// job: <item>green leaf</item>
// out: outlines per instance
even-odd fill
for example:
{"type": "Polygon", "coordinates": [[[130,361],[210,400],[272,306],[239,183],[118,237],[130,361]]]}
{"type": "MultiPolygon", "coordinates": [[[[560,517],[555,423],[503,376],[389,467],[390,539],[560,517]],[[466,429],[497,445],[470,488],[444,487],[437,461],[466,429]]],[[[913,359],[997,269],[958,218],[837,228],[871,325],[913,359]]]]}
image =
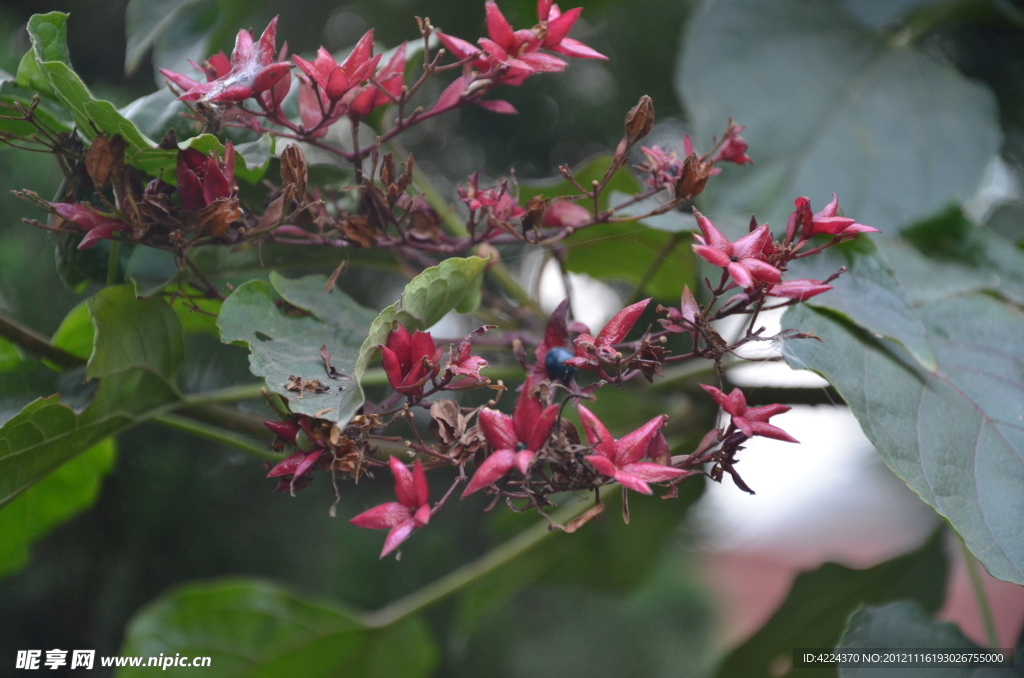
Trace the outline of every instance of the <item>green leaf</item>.
{"type": "Polygon", "coordinates": [[[102,480],[113,467],[115,446],[113,438],[107,438],[61,466],[0,510],[0,577],[7,576],[28,563],[30,544],[58,525],[92,505],[99,493],[102,480]]]}
{"type": "Polygon", "coordinates": [[[64,463],[100,441],[128,427],[164,412],[177,405],[179,396],[174,389],[150,370],[132,369],[103,379],[91,403],[79,416],[68,406],[59,403],[56,395],[35,400],[0,428],[0,507],[4,506],[64,463]]]}
{"type": "Polygon", "coordinates": [[[154,142],[143,135],[130,120],[121,115],[111,102],[94,98],[80,78],[67,64],[60,62],[45,62],[40,65],[48,78],[60,103],[69,111],[81,134],[90,140],[100,133],[105,133],[111,136],[120,135],[129,146],[127,159],[131,164],[138,152],[155,146],[154,142]]]}
{"type": "Polygon", "coordinates": [[[8,364],[0,373],[0,425],[5,423],[20,412],[25,406],[38,398],[48,396],[58,392],[59,373],[35,361],[19,359],[13,364],[8,364]]]}
{"type": "Polygon", "coordinates": [[[358,382],[353,377],[360,347],[373,319],[373,312],[362,307],[338,289],[329,294],[323,292],[326,276],[309,276],[293,281],[271,273],[271,286],[261,280],[252,280],[237,288],[223,304],[218,321],[222,342],[246,344],[250,350],[250,369],[254,375],[264,378],[268,389],[288,399],[293,412],[319,416],[343,424],[351,418],[362,404],[364,397],[358,382]],[[321,382],[328,390],[321,394],[306,392],[301,394],[289,391],[285,387],[292,376],[321,382]],[[329,379],[319,352],[325,344],[330,352],[334,367],[348,377],[340,379],[329,379]],[[274,290],[300,311],[283,311],[277,307],[274,290]]]}
{"type": "Polygon", "coordinates": [[[33,47],[21,62],[17,79],[18,85],[56,98],[70,113],[79,131],[89,141],[99,133],[106,133],[111,136],[120,135],[129,146],[128,158],[130,163],[134,158],[135,154],[144,149],[152,148],[155,144],[141,133],[132,122],[121,115],[110,102],[96,99],[71,67],[66,44],[66,28],[67,14],[55,12],[43,15],[35,15],[29,19],[28,32],[33,47]]]}
{"type": "Polygon", "coordinates": [[[66,45],[66,22],[69,15],[59,12],[52,12],[47,14],[38,14],[30,17],[27,28],[31,44],[31,48],[21,60],[16,76],[16,85],[56,100],[56,95],[47,75],[40,64],[52,58],[69,65],[70,61],[66,45]]]}
{"type": "Polygon", "coordinates": [[[356,380],[360,382],[368,366],[379,354],[379,345],[385,344],[389,335],[399,322],[410,330],[422,330],[439,322],[444,315],[453,310],[468,314],[476,309],[480,300],[480,289],[487,260],[474,256],[466,258],[450,258],[433,267],[426,269],[407,284],[399,301],[383,310],[371,324],[368,335],[362,344],[354,370],[356,380]]]}
{"type": "Polygon", "coordinates": [[[31,16],[26,27],[31,43],[32,51],[37,61],[41,62],[55,61],[70,65],[70,57],[67,46],[67,30],[66,25],[68,14],[59,12],[51,12],[47,14],[38,14],[31,16]]]}
{"type": "MultiPolygon", "coordinates": [[[[775,676],[772,667],[781,658],[790,659],[794,648],[832,648],[838,643],[849,615],[862,604],[876,604],[904,598],[916,601],[933,613],[941,606],[944,598],[948,565],[943,545],[943,532],[939,531],[917,550],[864,570],[851,569],[834,563],[826,563],[816,570],[800,574],[783,602],[761,629],[728,655],[716,674],[718,678],[753,678],[775,676]]],[[[794,675],[807,676],[835,676],[835,668],[831,666],[800,668],[794,675]]]]}
{"type": "Polygon", "coordinates": [[[187,7],[196,4],[203,0],[130,0],[126,9],[126,34],[127,44],[125,58],[125,73],[129,75],[135,71],[156,40],[187,7]]]}
{"type": "Polygon", "coordinates": [[[84,360],[88,360],[92,353],[95,333],[95,328],[89,310],[88,301],[83,301],[76,305],[65,317],[51,339],[53,345],[84,360]]]}
{"type": "Polygon", "coordinates": [[[0,337],[0,373],[10,370],[24,359],[16,346],[4,338],[0,337]]]}
{"type": "Polygon", "coordinates": [[[796,340],[784,344],[787,362],[794,367],[812,369],[828,379],[852,409],[861,426],[888,466],[946,519],[995,578],[1024,584],[1024,537],[1018,520],[1024,509],[1024,393],[1024,341],[1024,321],[1019,312],[986,295],[975,294],[928,302],[917,310],[937,367],[925,370],[897,343],[877,338],[827,312],[802,305],[789,310],[783,320],[784,327],[812,330],[822,341],[796,340]]]}
{"type": "MultiPolygon", "coordinates": [[[[119,110],[120,114],[135,124],[144,135],[159,140],[171,128],[175,129],[179,139],[186,139],[195,134],[194,122],[181,117],[181,113],[188,112],[184,102],[178,101],[176,96],[169,88],[161,86],[157,91],[135,100],[119,110]]],[[[146,151],[136,158],[135,163],[143,162],[142,157],[148,158],[151,151],[146,151]]],[[[153,154],[158,149],[152,149],[153,154]]]]}
{"type": "Polygon", "coordinates": [[[654,229],[634,223],[592,225],[564,240],[568,253],[566,264],[570,271],[606,280],[619,280],[634,286],[640,283],[652,267],[658,267],[654,275],[645,286],[646,294],[677,306],[684,284],[694,288],[696,284],[698,267],[689,236],[654,229]]]}
{"type": "MultiPolygon", "coordinates": [[[[910,601],[898,601],[882,606],[861,608],[852,616],[837,651],[860,653],[865,650],[888,648],[933,648],[940,650],[979,652],[988,651],[966,638],[954,624],[934,621],[919,605],[910,601]]],[[[951,666],[926,668],[862,668],[840,667],[839,678],[916,678],[925,674],[931,678],[1014,678],[1020,674],[1012,668],[951,666]]],[[[798,675],[804,670],[795,671],[798,675]]]]}
{"type": "Polygon", "coordinates": [[[876,253],[872,244],[867,240],[840,247],[833,247],[812,257],[799,260],[793,265],[791,278],[826,279],[844,266],[849,270],[831,284],[835,289],[809,301],[811,305],[831,309],[844,315],[855,323],[875,334],[893,339],[902,343],[925,369],[935,370],[935,359],[928,344],[927,331],[891,266],[882,255],[876,253]]]}
{"type": "Polygon", "coordinates": [[[159,292],[169,285],[179,274],[179,270],[173,254],[164,250],[148,247],[136,247],[127,263],[126,279],[134,285],[135,294],[140,297],[149,297],[159,292]]]}
{"type": "MultiPolygon", "coordinates": [[[[235,578],[177,588],[138,613],[128,627],[122,655],[208,656],[218,676],[305,677],[311,678],[347,675],[374,678],[413,678],[430,676],[440,655],[424,623],[414,618],[384,629],[369,629],[354,615],[334,606],[299,599],[270,583],[235,578]]],[[[169,667],[166,671],[159,668],[120,669],[117,677],[187,675],[196,671],[192,668],[169,667]]]]}
{"type": "Polygon", "coordinates": [[[912,41],[866,28],[846,12],[837,0],[783,0],[768,3],[756,0],[708,3],[688,24],[676,85],[696,124],[695,145],[706,150],[713,135],[721,135],[729,116],[747,128],[743,136],[750,141],[754,167],[725,167],[722,175],[712,179],[702,197],[710,205],[706,213],[734,212],[742,218],[756,208],[760,219],[782,227],[797,195],[807,195],[820,210],[836,191],[846,215],[889,232],[931,215],[952,201],[963,201],[975,192],[987,163],[1000,151],[1001,136],[994,97],[989,89],[917,50],[912,41]]]}
{"type": "Polygon", "coordinates": [[[992,291],[1018,304],[1024,304],[1024,252],[992,229],[974,226],[958,207],[951,207],[939,215],[904,230],[900,239],[886,239],[880,247],[897,273],[907,294],[914,303],[921,303],[974,291],[992,291]]]}
{"type": "Polygon", "coordinates": [[[87,374],[89,378],[103,377],[132,368],[143,368],[152,370],[169,382],[173,382],[174,377],[184,358],[184,348],[181,327],[175,314],[161,299],[137,300],[133,288],[130,284],[105,288],[87,302],[96,330],[95,344],[89,360],[87,374]]]}

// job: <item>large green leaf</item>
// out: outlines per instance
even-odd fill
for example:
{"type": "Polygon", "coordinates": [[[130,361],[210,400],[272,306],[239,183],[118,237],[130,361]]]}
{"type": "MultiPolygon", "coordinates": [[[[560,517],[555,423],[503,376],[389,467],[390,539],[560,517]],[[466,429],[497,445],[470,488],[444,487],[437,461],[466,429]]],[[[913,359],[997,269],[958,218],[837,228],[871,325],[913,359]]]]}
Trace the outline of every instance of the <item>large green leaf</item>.
{"type": "MultiPolygon", "coordinates": [[[[944,596],[948,566],[943,544],[943,535],[940,531],[918,550],[864,570],[855,570],[833,563],[826,563],[816,570],[799,574],[782,604],[760,630],[728,655],[716,674],[720,678],[751,678],[777,676],[772,665],[791,657],[794,648],[832,648],[838,643],[849,615],[863,604],[877,604],[897,599],[913,599],[933,613],[941,606],[944,596]]],[[[836,676],[833,666],[816,666],[799,669],[794,675],[813,677],[836,676]]]]}
{"type": "Polygon", "coordinates": [[[110,471],[113,465],[115,447],[113,438],[107,438],[61,466],[0,510],[0,578],[22,568],[28,561],[30,544],[53,528],[91,505],[98,495],[103,477],[110,471]]]}
{"type": "Polygon", "coordinates": [[[880,248],[895,270],[908,296],[915,304],[950,297],[968,292],[985,290],[995,292],[1019,305],[1024,303],[1024,253],[1006,238],[988,227],[978,227],[969,222],[960,209],[951,207],[939,215],[905,229],[901,238],[881,241],[880,248]]]}
{"type": "Polygon", "coordinates": [[[110,102],[96,99],[71,67],[66,44],[66,28],[67,14],[55,12],[43,15],[34,15],[27,24],[32,47],[20,64],[17,81],[18,85],[46,94],[52,94],[71,115],[81,134],[90,140],[100,133],[121,136],[129,146],[129,161],[139,152],[154,147],[154,143],[142,134],[132,122],[120,114],[110,102]]]}
{"type": "Polygon", "coordinates": [[[755,210],[761,218],[781,227],[796,195],[808,195],[820,209],[836,190],[846,214],[888,232],[929,216],[950,202],[973,195],[987,162],[1000,150],[1000,136],[994,96],[987,88],[924,55],[904,35],[889,35],[866,28],[843,10],[838,0],[724,0],[709,3],[689,22],[676,83],[695,123],[698,148],[724,129],[728,116],[745,126],[754,168],[728,167],[708,184],[704,197],[713,212],[734,211],[743,216],[755,210]]]}
{"type": "Polygon", "coordinates": [[[798,305],[785,314],[783,326],[812,330],[822,341],[797,340],[784,345],[790,366],[810,368],[826,377],[852,409],[863,430],[893,471],[951,524],[994,577],[1024,584],[1024,537],[1018,520],[1024,509],[1024,411],[1024,316],[990,296],[976,294],[932,301],[916,309],[937,367],[925,369],[898,344],[875,336],[825,311],[798,305]]]}
{"type": "MultiPolygon", "coordinates": [[[[974,652],[987,652],[986,648],[980,647],[966,638],[954,624],[934,621],[921,607],[910,601],[899,601],[885,605],[860,609],[851,618],[837,651],[859,654],[866,650],[897,648],[912,648],[974,652]]],[[[1019,669],[992,667],[977,667],[934,666],[926,668],[843,667],[839,669],[839,678],[915,678],[926,675],[930,678],[1014,678],[1019,675],[1019,669]]]]}
{"type": "MultiPolygon", "coordinates": [[[[254,676],[265,678],[301,676],[308,677],[358,676],[368,678],[412,678],[431,675],[439,654],[425,625],[414,618],[383,629],[370,629],[349,613],[337,607],[300,599],[269,583],[252,580],[235,579],[188,586],[173,591],[140,612],[130,623],[122,654],[130,656],[209,656],[212,670],[223,678],[254,676]]],[[[118,677],[192,675],[194,668],[171,667],[164,671],[159,668],[119,669],[118,677]]]]}
{"type": "Polygon", "coordinates": [[[69,406],[60,403],[57,395],[35,400],[0,428],[0,507],[4,506],[64,463],[100,441],[128,427],[164,412],[178,404],[178,393],[153,372],[145,369],[132,369],[103,379],[91,403],[81,414],[76,414],[69,406]]]}
{"type": "Polygon", "coordinates": [[[374,317],[373,312],[361,306],[341,291],[323,293],[326,276],[308,276],[293,281],[271,273],[271,284],[255,279],[237,288],[223,304],[218,322],[223,343],[243,343],[250,348],[250,368],[253,374],[265,379],[268,389],[287,398],[293,412],[319,416],[343,424],[351,418],[362,404],[364,397],[358,382],[353,378],[360,349],[374,317]],[[289,391],[285,387],[293,376],[306,381],[318,380],[329,390],[322,393],[289,391]],[[331,354],[333,366],[347,377],[339,379],[328,378],[320,353],[321,346],[326,346],[331,354]],[[276,304],[275,291],[300,311],[282,311],[276,304]]]}
{"type": "Polygon", "coordinates": [[[792,267],[791,278],[825,279],[844,266],[849,270],[831,284],[835,289],[811,300],[810,304],[837,311],[874,334],[896,340],[903,344],[925,369],[935,369],[935,360],[927,341],[927,332],[923,324],[892,267],[882,254],[877,253],[874,246],[866,241],[839,247],[834,247],[815,256],[800,260],[792,267]]]}
{"type": "Polygon", "coordinates": [[[476,256],[465,258],[449,258],[417,275],[405,288],[399,301],[383,310],[372,323],[367,336],[361,347],[355,369],[356,380],[361,380],[371,361],[379,355],[379,345],[385,344],[391,331],[400,323],[410,330],[426,328],[440,321],[444,315],[453,310],[463,313],[473,312],[480,303],[480,288],[487,260],[476,256]]]}
{"type": "Polygon", "coordinates": [[[137,300],[131,284],[105,288],[89,300],[88,305],[96,330],[96,336],[87,371],[88,378],[104,377],[131,368],[148,368],[171,383],[184,357],[184,348],[181,327],[175,314],[162,299],[137,300]]]}

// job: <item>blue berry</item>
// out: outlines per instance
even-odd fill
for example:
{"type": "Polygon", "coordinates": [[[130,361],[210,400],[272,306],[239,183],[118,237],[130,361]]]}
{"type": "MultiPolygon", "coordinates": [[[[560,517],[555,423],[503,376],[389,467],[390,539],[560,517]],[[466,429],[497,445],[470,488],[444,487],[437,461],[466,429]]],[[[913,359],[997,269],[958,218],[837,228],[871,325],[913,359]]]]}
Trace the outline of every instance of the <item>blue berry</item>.
{"type": "Polygon", "coordinates": [[[545,368],[549,378],[555,380],[559,380],[566,383],[572,379],[575,373],[575,368],[563,363],[574,356],[573,352],[564,347],[554,347],[547,352],[545,359],[545,368]]]}

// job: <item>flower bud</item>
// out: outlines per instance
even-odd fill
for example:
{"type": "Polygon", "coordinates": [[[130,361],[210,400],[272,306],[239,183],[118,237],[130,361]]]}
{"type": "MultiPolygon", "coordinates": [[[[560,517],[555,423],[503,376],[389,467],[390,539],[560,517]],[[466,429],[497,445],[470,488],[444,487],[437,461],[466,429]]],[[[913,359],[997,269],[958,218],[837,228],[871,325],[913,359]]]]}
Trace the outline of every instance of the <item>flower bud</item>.
{"type": "Polygon", "coordinates": [[[625,137],[627,144],[631,146],[641,139],[649,134],[653,127],[655,114],[652,99],[647,95],[643,95],[638,102],[627,114],[625,120],[625,137]]]}

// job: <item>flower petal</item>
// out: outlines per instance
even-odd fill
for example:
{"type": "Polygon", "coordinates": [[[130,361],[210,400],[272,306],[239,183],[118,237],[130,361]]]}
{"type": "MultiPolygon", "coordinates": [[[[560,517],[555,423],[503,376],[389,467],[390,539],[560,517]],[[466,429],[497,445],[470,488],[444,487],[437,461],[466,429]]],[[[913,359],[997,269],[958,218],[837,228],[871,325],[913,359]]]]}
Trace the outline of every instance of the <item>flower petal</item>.
{"type": "Polygon", "coordinates": [[[667,419],[664,415],[658,415],[639,428],[624,436],[616,442],[616,455],[614,459],[617,466],[622,467],[628,464],[635,463],[646,455],[652,438],[662,427],[667,419]]]}
{"type": "Polygon", "coordinates": [[[633,327],[652,299],[649,298],[626,307],[616,314],[604,327],[598,335],[595,342],[599,346],[609,346],[621,342],[633,327]]]}
{"type": "Polygon", "coordinates": [[[374,507],[350,519],[349,523],[356,526],[371,529],[390,529],[411,518],[412,513],[409,508],[397,502],[389,502],[374,507]]]}
{"type": "Polygon", "coordinates": [[[495,2],[489,0],[485,5],[487,30],[490,39],[506,50],[511,50],[515,43],[515,36],[513,30],[495,2]]]}
{"type": "Polygon", "coordinates": [[[767,423],[761,422],[751,422],[750,425],[754,435],[765,437],[787,442],[798,443],[800,442],[791,436],[782,429],[767,423]]]}
{"type": "Polygon", "coordinates": [[[419,525],[416,521],[410,518],[409,520],[403,522],[391,529],[386,538],[380,558],[382,558],[395,549],[408,538],[419,525]]]}
{"type": "Polygon", "coordinates": [[[484,408],[478,413],[478,422],[485,437],[493,450],[504,449],[516,449],[518,440],[512,418],[505,414],[496,410],[484,408]]]}
{"type": "Polygon", "coordinates": [[[616,450],[615,440],[601,421],[584,406],[580,405],[578,410],[588,441],[597,453],[610,460],[614,459],[616,450]]]}
{"type": "Polygon", "coordinates": [[[652,490],[641,478],[625,471],[620,470],[614,474],[615,480],[626,488],[648,495],[654,494],[652,490]]]}
{"type": "Polygon", "coordinates": [[[515,452],[511,449],[503,449],[492,453],[479,467],[463,493],[461,497],[465,497],[495,482],[510,471],[514,462],[515,452]]]}
{"type": "Polygon", "coordinates": [[[414,510],[420,506],[423,502],[418,501],[417,493],[412,472],[400,461],[394,455],[389,458],[390,468],[395,480],[395,494],[399,502],[410,509],[414,510]]]}
{"type": "Polygon", "coordinates": [[[606,457],[598,454],[599,455],[589,455],[585,457],[586,461],[600,474],[610,477],[614,477],[618,470],[612,461],[606,457]]]}
{"type": "Polygon", "coordinates": [[[646,482],[663,482],[677,478],[686,475],[689,471],[657,463],[647,462],[627,464],[621,470],[637,477],[646,482]]]}

